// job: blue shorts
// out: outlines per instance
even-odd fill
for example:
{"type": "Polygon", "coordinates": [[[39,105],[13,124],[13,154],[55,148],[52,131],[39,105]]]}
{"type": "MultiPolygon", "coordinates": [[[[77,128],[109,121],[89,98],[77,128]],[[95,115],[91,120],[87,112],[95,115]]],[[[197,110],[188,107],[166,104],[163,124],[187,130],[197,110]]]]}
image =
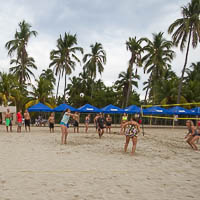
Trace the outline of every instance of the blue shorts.
{"type": "Polygon", "coordinates": [[[65,127],[69,128],[69,124],[67,123],[66,125],[64,122],[60,122],[60,125],[64,125],[65,127]]]}

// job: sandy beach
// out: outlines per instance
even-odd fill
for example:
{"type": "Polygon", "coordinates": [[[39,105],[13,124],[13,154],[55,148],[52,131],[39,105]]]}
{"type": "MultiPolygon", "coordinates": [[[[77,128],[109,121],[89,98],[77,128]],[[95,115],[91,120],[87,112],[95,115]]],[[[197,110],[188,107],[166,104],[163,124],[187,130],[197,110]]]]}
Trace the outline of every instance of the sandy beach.
{"type": "Polygon", "coordinates": [[[127,154],[123,154],[124,136],[115,134],[105,134],[100,141],[93,129],[86,134],[82,132],[78,134],[73,134],[71,128],[68,139],[68,143],[65,147],[60,145],[60,129],[57,127],[54,134],[50,134],[47,127],[33,127],[31,133],[25,133],[23,128],[23,133],[5,133],[5,126],[0,126],[0,200],[76,200],[107,200],[111,199],[115,200],[119,199],[124,200],[128,199],[143,200],[187,200],[191,199],[196,200],[200,199],[200,152],[191,150],[188,145],[184,142],[184,136],[187,130],[179,129],[145,129],[145,136],[140,135],[135,157],[130,155],[131,145],[127,154]]]}

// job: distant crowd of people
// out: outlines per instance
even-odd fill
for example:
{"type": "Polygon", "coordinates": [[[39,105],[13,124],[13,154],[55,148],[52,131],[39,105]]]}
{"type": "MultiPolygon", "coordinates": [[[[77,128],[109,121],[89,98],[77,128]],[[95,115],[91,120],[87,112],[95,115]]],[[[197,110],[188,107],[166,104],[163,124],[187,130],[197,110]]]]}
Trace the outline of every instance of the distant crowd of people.
{"type": "MultiPolygon", "coordinates": [[[[142,122],[140,117],[136,115],[136,118],[128,120],[128,115],[124,112],[121,119],[121,126],[120,133],[126,136],[124,148],[125,153],[131,139],[132,143],[132,154],[134,154],[136,147],[138,134],[141,132],[140,125],[142,122]]],[[[61,144],[67,144],[67,140],[70,118],[72,118],[72,122],[74,130],[74,133],[79,133],[80,113],[76,112],[72,114],[69,108],[63,114],[60,122],[61,130],[61,144]]],[[[100,139],[102,138],[105,128],[107,133],[111,133],[112,123],[112,118],[109,114],[105,116],[103,113],[99,113],[94,117],[93,122],[96,128],[96,132],[97,132],[100,139]]],[[[195,142],[199,140],[200,136],[200,121],[198,122],[196,128],[191,120],[187,120],[186,125],[188,129],[188,133],[185,137],[187,142],[194,150],[198,149],[195,142]]],[[[21,132],[22,125],[24,120],[25,132],[29,131],[30,133],[31,127],[30,129],[31,119],[28,110],[25,110],[23,116],[21,110],[16,114],[17,122],[17,132],[21,132]]],[[[8,108],[5,117],[5,121],[7,133],[9,130],[9,126],[12,133],[12,116],[8,108]]],[[[47,121],[49,125],[50,134],[54,132],[55,118],[54,113],[51,113],[47,121]]],[[[91,121],[91,116],[89,113],[85,118],[84,122],[85,126],[85,133],[87,133],[89,128],[89,124],[91,121]]],[[[36,121],[36,125],[42,123],[40,116],[36,121]]]]}
{"type": "MultiPolygon", "coordinates": [[[[121,128],[120,133],[126,135],[126,140],[124,148],[125,153],[126,152],[130,139],[132,139],[133,146],[132,151],[133,155],[134,154],[137,142],[137,138],[138,134],[140,131],[140,123],[141,123],[140,119],[137,121],[132,119],[128,122],[128,116],[125,112],[121,119],[121,128]]],[[[76,112],[73,115],[69,109],[67,109],[63,114],[60,122],[61,130],[61,144],[67,144],[68,129],[69,127],[70,117],[72,118],[72,122],[74,130],[74,133],[79,133],[80,113],[76,112]]],[[[107,133],[111,133],[112,123],[113,122],[112,118],[108,113],[106,116],[102,113],[99,113],[94,117],[93,122],[96,128],[96,132],[97,132],[100,139],[103,136],[105,128],[107,133]]],[[[26,133],[31,131],[31,118],[29,113],[26,109],[23,115],[21,110],[16,114],[17,124],[17,132],[21,133],[20,132],[24,123],[26,133]]],[[[12,114],[11,114],[9,109],[7,109],[7,111],[5,115],[5,119],[6,129],[8,133],[9,129],[12,133],[12,114]]],[[[49,125],[50,134],[54,132],[55,118],[55,117],[54,113],[51,113],[47,121],[49,125]]],[[[89,125],[91,121],[91,116],[89,113],[85,118],[84,122],[85,126],[85,133],[87,133],[89,129],[89,125]]],[[[35,125],[38,126],[42,125],[44,120],[43,121],[40,115],[35,121],[35,125]]]]}
{"type": "MultiPolygon", "coordinates": [[[[141,121],[139,119],[138,123],[135,119],[131,118],[129,122],[128,120],[128,116],[125,112],[121,120],[121,134],[124,134],[126,137],[126,139],[124,147],[124,151],[126,152],[130,140],[132,140],[132,155],[134,155],[136,148],[138,133],[142,131],[140,129],[140,125],[141,121]]],[[[61,137],[61,144],[67,144],[67,140],[69,124],[70,117],[72,117],[72,118],[74,122],[74,132],[79,132],[79,126],[80,114],[76,112],[73,115],[70,110],[71,109],[67,109],[64,113],[62,119],[60,123],[62,136],[61,137]]],[[[107,133],[111,133],[112,119],[110,115],[108,114],[105,118],[104,114],[100,113],[95,116],[94,121],[95,126],[98,133],[99,138],[101,139],[104,133],[105,128],[107,133]]],[[[85,131],[87,134],[88,130],[90,121],[90,114],[88,114],[85,118],[85,131]]]]}

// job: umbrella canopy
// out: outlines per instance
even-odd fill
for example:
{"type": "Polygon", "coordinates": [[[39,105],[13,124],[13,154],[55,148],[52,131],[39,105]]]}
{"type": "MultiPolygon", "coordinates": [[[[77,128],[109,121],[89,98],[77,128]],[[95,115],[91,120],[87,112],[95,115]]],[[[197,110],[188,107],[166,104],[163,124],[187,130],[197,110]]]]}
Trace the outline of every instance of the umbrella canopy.
{"type": "Polygon", "coordinates": [[[29,108],[28,109],[29,112],[51,112],[54,110],[45,105],[41,103],[37,103],[39,104],[36,104],[29,108]]]}
{"type": "Polygon", "coordinates": [[[191,111],[193,115],[200,115],[200,107],[197,107],[190,110],[191,111]]]}
{"type": "Polygon", "coordinates": [[[152,115],[161,114],[168,114],[168,110],[167,109],[156,106],[152,106],[154,107],[148,107],[150,108],[143,109],[143,114],[148,114],[152,115]]]}
{"type": "Polygon", "coordinates": [[[118,107],[111,104],[101,109],[103,113],[104,113],[116,114],[114,113],[118,114],[126,112],[122,109],[118,107]]]}
{"type": "Polygon", "coordinates": [[[53,110],[56,112],[62,112],[66,110],[66,109],[70,109],[73,113],[74,112],[78,109],[76,109],[71,106],[67,104],[61,104],[53,110]]]}
{"type": "Polygon", "coordinates": [[[133,114],[136,113],[138,114],[142,111],[141,110],[138,106],[134,105],[132,105],[128,107],[123,110],[127,113],[133,114]]]}
{"type": "Polygon", "coordinates": [[[168,112],[169,114],[182,115],[190,115],[193,113],[189,110],[178,106],[170,108],[169,107],[168,112]]]}
{"type": "Polygon", "coordinates": [[[97,113],[101,112],[101,110],[97,108],[96,107],[89,104],[85,104],[85,105],[77,109],[78,112],[87,113],[97,113]]]}

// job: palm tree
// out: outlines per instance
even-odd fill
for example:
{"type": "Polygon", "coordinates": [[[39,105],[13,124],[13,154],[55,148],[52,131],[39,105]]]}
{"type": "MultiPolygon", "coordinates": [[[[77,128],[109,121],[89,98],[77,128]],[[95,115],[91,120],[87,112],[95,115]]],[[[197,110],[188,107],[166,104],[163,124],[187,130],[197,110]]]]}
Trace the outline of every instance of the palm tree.
{"type": "Polygon", "coordinates": [[[16,82],[16,77],[14,75],[5,73],[4,72],[0,72],[0,96],[1,104],[5,105],[3,106],[8,106],[8,102],[10,101],[14,103],[15,101],[15,99],[13,95],[13,91],[16,87],[17,81],[16,82]]]}
{"type": "Polygon", "coordinates": [[[53,107],[55,103],[55,101],[53,105],[52,105],[53,93],[53,89],[52,85],[51,80],[44,78],[46,77],[40,76],[38,80],[36,80],[36,85],[33,85],[32,83],[32,92],[30,92],[31,97],[30,100],[25,106],[27,108],[39,102],[43,103],[47,105],[52,108],[53,107]]]}
{"type": "Polygon", "coordinates": [[[196,62],[198,63],[192,63],[189,69],[186,70],[187,76],[187,80],[195,80],[200,82],[200,62],[196,62]]]}
{"type": "MultiPolygon", "coordinates": [[[[121,107],[124,108],[126,103],[126,99],[127,95],[130,82],[129,83],[130,78],[130,74],[129,76],[130,71],[131,70],[127,69],[127,72],[121,72],[118,77],[118,79],[115,83],[115,86],[117,90],[118,91],[122,90],[122,94],[123,98],[121,107]]],[[[137,87],[138,89],[138,82],[133,79],[135,79],[139,80],[140,79],[139,75],[134,75],[136,74],[132,73],[131,80],[131,85],[137,87]]]]}
{"type": "MultiPolygon", "coordinates": [[[[145,52],[147,52],[145,56],[143,56],[142,61],[144,64],[144,73],[150,73],[150,77],[148,82],[152,82],[148,85],[151,85],[153,90],[152,89],[153,99],[153,103],[156,103],[156,96],[157,92],[156,91],[156,87],[158,84],[158,80],[160,80],[163,76],[166,71],[169,70],[171,61],[172,61],[175,55],[175,52],[170,49],[174,46],[173,45],[172,41],[169,41],[164,38],[162,32],[157,33],[159,34],[153,34],[153,42],[146,38],[147,44],[144,48],[145,52]]],[[[146,96],[148,92],[149,86],[145,89],[147,89],[146,96]]]]}
{"type": "MultiPolygon", "coordinates": [[[[16,59],[10,62],[12,63],[10,64],[15,63],[21,69],[17,70],[21,74],[18,74],[20,82],[20,84],[24,84],[26,80],[27,74],[31,74],[32,75],[27,69],[30,67],[37,68],[35,67],[37,66],[33,65],[34,61],[33,59],[29,57],[26,49],[29,41],[32,36],[37,36],[37,32],[31,30],[31,25],[27,23],[27,22],[23,20],[23,21],[19,23],[19,31],[16,31],[14,38],[14,40],[8,41],[5,46],[8,51],[8,54],[11,58],[15,52],[16,54],[16,59]]],[[[13,69],[13,71],[16,71],[16,69],[13,69]]]]}
{"type": "Polygon", "coordinates": [[[12,59],[10,62],[11,66],[13,64],[15,64],[15,66],[11,67],[9,71],[15,75],[18,79],[20,84],[25,83],[25,80],[29,80],[29,81],[31,80],[31,76],[35,78],[35,77],[34,73],[30,70],[30,68],[34,69],[38,69],[37,68],[34,62],[36,61],[31,57],[26,57],[24,63],[24,67],[21,62],[21,61],[16,59],[12,59]]]}
{"type": "Polygon", "coordinates": [[[51,51],[50,56],[50,60],[51,60],[53,61],[49,64],[49,68],[52,68],[50,67],[54,66],[53,71],[54,71],[56,76],[58,76],[58,81],[57,85],[56,98],[57,100],[59,88],[60,82],[61,75],[62,77],[64,73],[64,69],[62,65],[62,59],[61,52],[57,52],[56,56],[54,52],[55,51],[51,51]]]}
{"type": "Polygon", "coordinates": [[[40,76],[42,78],[49,80],[50,83],[51,81],[51,85],[54,86],[56,82],[56,80],[54,76],[53,71],[50,69],[45,69],[47,70],[42,70],[42,72],[40,76]]]}
{"type": "Polygon", "coordinates": [[[76,34],[74,35],[68,34],[70,33],[65,33],[63,39],[61,35],[57,41],[57,48],[56,50],[52,50],[50,54],[50,59],[53,61],[50,63],[50,67],[53,66],[55,66],[55,70],[56,68],[59,74],[60,73],[64,74],[65,78],[64,95],[64,99],[65,101],[66,91],[66,86],[67,79],[66,81],[67,75],[70,75],[75,68],[76,62],[79,62],[80,64],[80,61],[76,55],[77,52],[81,52],[83,55],[83,48],[75,46],[76,44],[77,46],[77,39],[76,34]]]}
{"type": "Polygon", "coordinates": [[[178,94],[177,103],[180,103],[180,99],[183,81],[186,68],[187,64],[190,47],[191,43],[193,48],[196,48],[200,40],[200,17],[199,19],[200,11],[200,0],[191,0],[191,1],[188,5],[181,8],[182,12],[182,18],[176,20],[169,26],[168,30],[169,34],[172,34],[172,38],[174,43],[176,46],[180,45],[180,50],[182,51],[186,48],[186,52],[184,65],[183,67],[181,76],[178,89],[178,94]]]}
{"type": "MultiPolygon", "coordinates": [[[[83,58],[83,62],[85,63],[83,68],[84,70],[93,81],[95,80],[97,75],[97,70],[100,75],[101,75],[104,70],[104,66],[106,63],[106,53],[103,49],[103,47],[101,43],[97,43],[97,41],[94,45],[90,45],[91,49],[91,53],[85,54],[83,58]]],[[[93,91],[91,92],[91,96],[92,98],[92,93],[93,91]]],[[[93,86],[92,89],[93,90],[93,86]]]]}
{"type": "Polygon", "coordinates": [[[144,103],[147,104],[147,97],[149,101],[149,99],[152,87],[152,78],[151,74],[147,81],[146,80],[143,84],[144,86],[143,91],[145,91],[145,96],[144,103]]]}
{"type": "Polygon", "coordinates": [[[137,39],[136,37],[132,38],[130,37],[128,41],[126,41],[126,47],[129,52],[130,50],[131,56],[131,57],[129,61],[129,68],[128,66],[129,74],[129,81],[128,90],[126,98],[125,106],[129,105],[128,104],[129,99],[132,85],[131,85],[133,70],[133,65],[135,64],[136,66],[135,75],[137,75],[137,66],[142,66],[142,62],[141,55],[143,51],[143,47],[141,45],[143,41],[146,41],[145,37],[138,40],[137,39]]]}
{"type": "Polygon", "coordinates": [[[186,71],[186,73],[187,75],[184,80],[183,90],[185,95],[184,96],[191,102],[199,102],[200,100],[200,67],[200,62],[196,62],[198,63],[192,63],[188,70],[187,68],[186,71]]]}

